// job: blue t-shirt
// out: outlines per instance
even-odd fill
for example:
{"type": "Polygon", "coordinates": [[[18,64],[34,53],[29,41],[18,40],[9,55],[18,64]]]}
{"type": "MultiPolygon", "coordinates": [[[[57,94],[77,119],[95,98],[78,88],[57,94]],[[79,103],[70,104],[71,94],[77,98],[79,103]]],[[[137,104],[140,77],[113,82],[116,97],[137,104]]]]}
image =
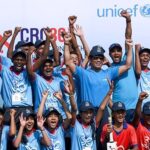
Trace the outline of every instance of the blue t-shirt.
{"type": "Polygon", "coordinates": [[[88,69],[86,70],[81,67],[76,66],[75,75],[76,79],[78,79],[80,87],[80,91],[81,101],[88,101],[92,103],[95,107],[99,107],[102,101],[106,95],[109,89],[109,85],[107,79],[108,78],[110,80],[114,80],[117,76],[118,78],[118,67],[111,67],[105,70],[101,70],[97,72],[91,69],[88,69]]]}
{"type": "Polygon", "coordinates": [[[7,143],[9,136],[9,126],[4,126],[2,130],[1,138],[0,145],[0,150],[7,150],[7,143]]]}
{"type": "MultiPolygon", "coordinates": [[[[122,102],[125,104],[127,110],[130,109],[135,109],[138,98],[138,92],[137,83],[134,70],[134,64],[133,62],[129,70],[125,72],[116,79],[114,81],[114,87],[113,96],[112,98],[113,102],[121,101],[122,102]]],[[[120,64],[114,64],[113,62],[112,66],[117,66],[119,67],[125,64],[126,62],[126,54],[123,59],[124,60],[119,63],[120,64]]]]}
{"type": "Polygon", "coordinates": [[[43,145],[42,146],[41,150],[65,150],[65,146],[64,133],[64,128],[63,130],[62,126],[59,126],[55,131],[55,133],[51,134],[53,133],[50,133],[46,128],[46,132],[48,136],[52,143],[52,145],[48,147],[47,147],[43,145]]]}
{"type": "Polygon", "coordinates": [[[41,141],[41,134],[37,129],[36,131],[29,135],[22,135],[25,137],[23,137],[25,141],[25,143],[21,142],[17,150],[41,150],[40,139],[41,141]]]}
{"type": "MultiPolygon", "coordinates": [[[[59,78],[60,80],[60,85],[62,92],[63,96],[63,100],[64,99],[66,103],[68,108],[69,108],[70,111],[71,109],[70,100],[69,95],[65,92],[65,88],[64,86],[65,86],[64,82],[68,80],[69,80],[68,77],[65,72],[66,67],[64,65],[63,67],[59,66],[54,68],[53,75],[59,78]]],[[[79,91],[78,85],[75,78],[73,77],[74,84],[75,88],[74,97],[75,103],[76,101],[78,105],[80,103],[79,94],[78,95],[79,91]]]]}
{"type": "Polygon", "coordinates": [[[37,74],[35,74],[36,76],[33,82],[32,81],[33,86],[34,96],[34,111],[37,112],[42,99],[42,94],[43,92],[48,90],[49,91],[49,95],[48,96],[45,104],[44,111],[48,109],[49,107],[53,107],[55,108],[60,112],[64,119],[65,117],[66,116],[62,106],[58,99],[54,96],[54,93],[60,91],[60,80],[57,78],[53,77],[52,81],[50,82],[46,81],[43,77],[37,74]]]}
{"type": "Polygon", "coordinates": [[[2,66],[2,68],[0,72],[1,77],[3,81],[2,88],[2,96],[4,103],[4,107],[7,108],[13,107],[26,106],[33,106],[32,99],[32,93],[30,81],[29,81],[27,72],[28,71],[24,70],[19,74],[18,75],[9,68],[2,66]]]}
{"type": "Polygon", "coordinates": [[[149,96],[145,99],[144,100],[142,104],[142,105],[149,101],[150,101],[150,71],[146,72],[142,71],[140,77],[139,81],[138,82],[138,94],[139,96],[142,91],[145,92],[147,92],[149,96]]]}
{"type": "Polygon", "coordinates": [[[71,127],[71,139],[72,143],[71,146],[72,144],[71,150],[83,150],[87,148],[91,150],[96,150],[96,141],[94,138],[93,140],[92,133],[93,132],[90,124],[88,127],[85,128],[76,118],[76,121],[74,127],[71,127]]]}

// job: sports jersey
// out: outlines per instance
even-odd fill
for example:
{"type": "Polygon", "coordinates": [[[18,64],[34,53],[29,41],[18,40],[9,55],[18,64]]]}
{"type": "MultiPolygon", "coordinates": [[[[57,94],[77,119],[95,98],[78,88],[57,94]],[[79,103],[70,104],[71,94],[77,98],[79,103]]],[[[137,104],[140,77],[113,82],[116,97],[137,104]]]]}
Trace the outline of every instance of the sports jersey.
{"type": "Polygon", "coordinates": [[[30,134],[31,135],[24,134],[22,138],[22,141],[19,146],[17,150],[41,150],[40,145],[40,138],[41,140],[40,135],[41,133],[39,131],[35,131],[30,134]]]}
{"type": "Polygon", "coordinates": [[[94,107],[99,107],[99,106],[106,95],[109,89],[109,85],[107,79],[112,80],[114,80],[117,76],[118,78],[119,72],[119,68],[117,67],[111,67],[105,70],[101,69],[101,70],[97,72],[95,70],[88,68],[90,69],[86,69],[88,70],[81,68],[83,67],[76,66],[76,68],[74,74],[76,78],[79,83],[78,83],[80,87],[80,92],[81,100],[84,101],[88,101],[92,103],[94,107]]]}
{"type": "Polygon", "coordinates": [[[52,145],[48,147],[47,147],[43,145],[42,146],[41,150],[65,150],[65,145],[64,134],[64,130],[60,125],[57,129],[56,128],[54,133],[50,133],[46,128],[45,131],[47,134],[52,143],[52,145]]]}
{"type": "MultiPolygon", "coordinates": [[[[134,64],[133,62],[129,70],[125,72],[117,78],[114,81],[114,88],[112,98],[113,102],[121,101],[122,102],[125,104],[127,110],[130,109],[135,109],[138,98],[138,92],[137,83],[134,70],[134,64]]],[[[116,66],[121,67],[119,66],[125,65],[126,61],[126,55],[124,55],[124,57],[122,61],[120,63],[116,64],[112,63],[112,66],[116,66]]]]}
{"type": "Polygon", "coordinates": [[[33,106],[32,100],[32,96],[31,85],[29,81],[27,72],[28,71],[24,70],[18,74],[17,74],[14,72],[12,67],[10,68],[4,67],[6,66],[1,66],[0,70],[0,74],[3,81],[2,88],[2,96],[4,103],[4,107],[7,108],[13,107],[26,106],[33,106]]]}
{"type": "Polygon", "coordinates": [[[150,150],[150,130],[149,130],[145,127],[141,124],[143,123],[139,123],[137,128],[136,129],[137,136],[138,142],[139,150],[150,150]]]}
{"type": "Polygon", "coordinates": [[[139,81],[138,82],[138,94],[139,94],[143,91],[148,93],[149,96],[145,99],[144,100],[142,104],[142,107],[146,102],[150,101],[150,71],[147,72],[143,71],[142,70],[139,81]]]}
{"type": "MultiPolygon", "coordinates": [[[[114,127],[113,130],[113,138],[116,143],[117,141],[117,145],[118,149],[120,148],[121,150],[121,148],[125,150],[129,149],[131,146],[135,147],[133,146],[137,146],[137,138],[135,130],[132,126],[124,122],[123,127],[123,129],[119,132],[115,131],[114,127]]],[[[103,145],[107,132],[107,124],[103,126],[102,132],[100,140],[102,143],[103,145]]]]}
{"type": "Polygon", "coordinates": [[[52,81],[50,82],[49,82],[46,80],[41,76],[37,74],[35,74],[35,78],[32,82],[33,86],[34,96],[35,100],[34,101],[34,111],[37,112],[42,99],[42,94],[43,92],[48,90],[49,92],[47,99],[45,104],[44,111],[48,109],[49,107],[53,107],[57,109],[63,117],[63,118],[65,117],[65,113],[62,107],[62,106],[59,101],[54,95],[55,92],[60,91],[60,80],[57,78],[53,77],[52,81]]]}

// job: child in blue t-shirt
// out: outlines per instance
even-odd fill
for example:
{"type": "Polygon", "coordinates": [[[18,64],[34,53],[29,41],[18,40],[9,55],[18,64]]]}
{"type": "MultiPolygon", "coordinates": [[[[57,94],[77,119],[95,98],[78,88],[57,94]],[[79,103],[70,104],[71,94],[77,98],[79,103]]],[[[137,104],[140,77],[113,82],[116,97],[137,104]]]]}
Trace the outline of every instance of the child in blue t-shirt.
{"type": "MultiPolygon", "coordinates": [[[[67,129],[70,122],[71,116],[71,115],[64,101],[63,99],[62,101],[62,96],[61,92],[57,92],[53,95],[59,100],[63,107],[67,117],[62,123],[62,119],[60,113],[57,109],[53,107],[49,107],[49,108],[45,113],[46,120],[45,125],[45,129],[42,131],[46,133],[49,138],[50,142],[50,144],[48,145],[45,144],[45,139],[41,138],[41,141],[43,145],[41,149],[44,150],[65,150],[64,132],[64,129],[67,129]]],[[[48,93],[48,91],[46,91],[45,93],[44,91],[42,98],[41,103],[39,107],[38,114],[38,116],[42,116],[44,108],[44,105],[47,99],[48,93]]]]}

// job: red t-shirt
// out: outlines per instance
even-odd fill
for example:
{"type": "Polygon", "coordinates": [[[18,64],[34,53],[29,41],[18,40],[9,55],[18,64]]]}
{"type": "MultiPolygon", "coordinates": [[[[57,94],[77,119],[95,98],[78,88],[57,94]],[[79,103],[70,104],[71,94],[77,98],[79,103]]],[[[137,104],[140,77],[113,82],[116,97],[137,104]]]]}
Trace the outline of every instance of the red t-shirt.
{"type": "Polygon", "coordinates": [[[140,123],[139,123],[137,128],[136,129],[137,136],[138,142],[139,150],[150,150],[150,130],[149,130],[140,123]]]}
{"type": "MultiPolygon", "coordinates": [[[[118,150],[126,150],[130,148],[131,146],[135,147],[133,146],[137,146],[137,138],[135,130],[132,126],[126,123],[124,123],[123,128],[123,130],[119,132],[116,132],[113,128],[113,138],[116,143],[117,141],[117,144],[118,150]]],[[[107,124],[103,126],[103,128],[100,140],[103,144],[104,141],[107,133],[107,124]]]]}

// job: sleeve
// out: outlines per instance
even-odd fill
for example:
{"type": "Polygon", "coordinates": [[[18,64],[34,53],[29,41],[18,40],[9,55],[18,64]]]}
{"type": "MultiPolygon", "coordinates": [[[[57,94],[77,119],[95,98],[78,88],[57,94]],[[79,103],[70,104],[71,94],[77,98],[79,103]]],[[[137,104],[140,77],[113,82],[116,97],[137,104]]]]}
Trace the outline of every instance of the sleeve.
{"type": "Polygon", "coordinates": [[[75,70],[74,75],[80,77],[82,74],[83,76],[83,73],[85,69],[81,68],[83,67],[77,66],[76,66],[75,70]]]}
{"type": "Polygon", "coordinates": [[[10,67],[12,64],[12,60],[10,58],[2,56],[0,56],[1,57],[1,61],[0,59],[2,65],[7,66],[5,67],[10,67]]]}
{"type": "Polygon", "coordinates": [[[107,131],[107,124],[105,124],[102,129],[102,131],[100,137],[100,142],[103,144],[104,143],[107,131]]]}
{"type": "Polygon", "coordinates": [[[138,145],[137,138],[135,130],[131,125],[130,127],[130,144],[132,147],[136,147],[138,145]]]}
{"type": "Polygon", "coordinates": [[[113,80],[117,78],[118,76],[119,78],[119,66],[112,66],[114,67],[110,67],[108,70],[108,75],[110,80],[113,80]]]}

